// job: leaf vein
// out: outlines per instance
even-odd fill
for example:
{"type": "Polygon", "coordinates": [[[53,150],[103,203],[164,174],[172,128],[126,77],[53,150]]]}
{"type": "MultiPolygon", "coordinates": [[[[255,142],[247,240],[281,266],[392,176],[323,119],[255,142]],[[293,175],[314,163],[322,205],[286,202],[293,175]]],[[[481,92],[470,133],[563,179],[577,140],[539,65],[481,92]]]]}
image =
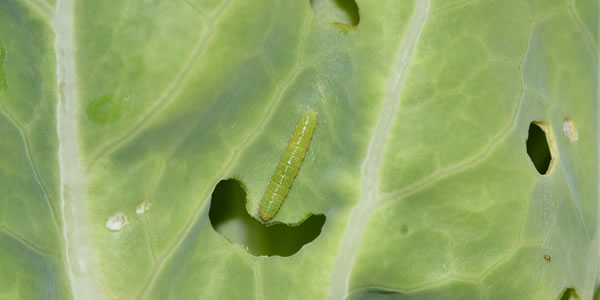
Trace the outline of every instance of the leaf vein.
{"type": "MultiPolygon", "coordinates": [[[[299,74],[302,66],[302,56],[304,49],[304,41],[306,40],[310,26],[311,15],[307,13],[307,17],[303,26],[298,50],[296,54],[299,56],[293,69],[284,81],[284,84],[278,86],[271,104],[267,105],[268,109],[260,120],[262,120],[247,139],[240,143],[238,147],[232,149],[233,156],[225,162],[223,168],[219,173],[218,178],[222,178],[233,169],[241,157],[244,150],[252,145],[254,140],[259,136],[263,129],[274,114],[282,99],[285,92],[292,84],[299,74]]],[[[205,200],[195,210],[194,216],[186,227],[173,246],[166,254],[159,258],[159,262],[152,272],[150,277],[143,286],[142,291],[136,299],[144,299],[150,291],[149,287],[153,285],[160,275],[165,267],[167,260],[174,255],[191,231],[194,225],[205,210],[210,201],[210,190],[206,190],[202,194],[207,195],[205,200]]]]}
{"type": "Polygon", "coordinates": [[[15,128],[19,132],[25,149],[25,153],[29,164],[32,170],[33,176],[43,195],[45,201],[50,211],[50,215],[57,231],[60,228],[58,224],[55,212],[56,211],[45,186],[42,182],[40,178],[37,166],[32,158],[31,152],[28,140],[22,128],[10,114],[6,110],[4,107],[0,106],[0,113],[4,115],[15,128]]]}
{"type": "Polygon", "coordinates": [[[175,100],[178,93],[190,77],[193,69],[197,64],[200,58],[204,52],[210,39],[213,35],[215,31],[214,27],[220,17],[230,2],[230,0],[221,3],[214,13],[209,16],[206,22],[207,27],[198,41],[192,54],[166,90],[160,96],[153,104],[138,120],[134,125],[129,128],[125,133],[108,143],[99,148],[91,157],[87,170],[91,170],[101,158],[108,156],[146,129],[150,121],[171,104],[175,100]]]}
{"type": "Polygon", "coordinates": [[[398,48],[393,69],[384,94],[383,105],[372,135],[364,162],[361,167],[361,192],[359,202],[351,209],[346,228],[342,236],[339,253],[336,260],[332,274],[331,287],[329,291],[329,299],[346,299],[349,291],[349,282],[353,267],[366,226],[366,221],[378,203],[380,195],[377,190],[379,186],[379,173],[382,163],[386,144],[399,109],[401,96],[406,78],[406,74],[426,23],[429,17],[430,0],[421,0],[416,3],[415,9],[406,31],[405,36],[398,48]]]}

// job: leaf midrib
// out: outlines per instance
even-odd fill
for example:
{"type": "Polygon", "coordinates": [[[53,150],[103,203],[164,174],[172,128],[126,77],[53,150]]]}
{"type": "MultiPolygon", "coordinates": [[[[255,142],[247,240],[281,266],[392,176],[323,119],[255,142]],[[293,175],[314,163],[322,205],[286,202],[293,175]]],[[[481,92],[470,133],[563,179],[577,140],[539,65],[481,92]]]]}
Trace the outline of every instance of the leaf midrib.
{"type": "Polygon", "coordinates": [[[422,32],[429,15],[429,0],[421,0],[417,3],[404,37],[396,53],[396,60],[386,88],[380,114],[373,131],[366,156],[361,167],[361,195],[359,200],[351,210],[339,249],[338,255],[333,269],[329,293],[329,299],[345,299],[348,295],[349,278],[366,228],[367,220],[378,204],[379,196],[378,190],[380,177],[379,176],[387,141],[399,110],[400,98],[406,78],[406,74],[422,32]]]}
{"type": "Polygon", "coordinates": [[[61,210],[64,258],[66,266],[66,272],[74,299],[105,299],[98,274],[92,241],[89,236],[90,230],[86,197],[85,179],[81,162],[78,134],[78,120],[79,108],[75,67],[73,13],[74,4],[73,0],[58,0],[56,4],[56,11],[53,26],[56,36],[55,42],[58,102],[56,113],[56,126],[58,142],[58,155],[60,179],[60,206],[61,210]]]}

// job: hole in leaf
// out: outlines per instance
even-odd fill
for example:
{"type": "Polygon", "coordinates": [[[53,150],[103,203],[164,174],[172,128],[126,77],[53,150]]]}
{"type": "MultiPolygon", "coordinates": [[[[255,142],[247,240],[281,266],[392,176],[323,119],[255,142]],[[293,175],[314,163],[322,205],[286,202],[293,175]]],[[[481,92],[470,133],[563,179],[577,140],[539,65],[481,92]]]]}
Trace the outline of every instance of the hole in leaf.
{"type": "Polygon", "coordinates": [[[559,300],[580,300],[580,298],[577,294],[574,288],[565,288],[563,292],[559,298],[559,300]]]}
{"type": "Polygon", "coordinates": [[[358,6],[354,0],[309,0],[316,17],[321,21],[347,27],[355,27],[359,24],[360,20],[359,10],[358,6]]]}
{"type": "Polygon", "coordinates": [[[297,252],[305,245],[309,243],[319,236],[326,219],[324,215],[313,215],[301,223],[295,226],[290,226],[286,224],[274,224],[266,226],[248,214],[245,207],[246,193],[241,183],[237,180],[230,179],[219,182],[213,191],[209,213],[209,218],[213,229],[232,242],[243,245],[252,255],[283,256],[290,256],[297,252]]]}
{"type": "Polygon", "coordinates": [[[352,300],[386,300],[390,299],[399,300],[410,299],[411,295],[406,293],[386,290],[382,289],[368,288],[367,289],[355,291],[348,297],[345,299],[352,300]]]}
{"type": "Polygon", "coordinates": [[[552,157],[547,138],[546,133],[542,128],[543,124],[536,122],[531,122],[529,129],[528,138],[526,142],[527,152],[535,167],[538,172],[543,175],[548,173],[551,166],[552,161],[552,157]]]}

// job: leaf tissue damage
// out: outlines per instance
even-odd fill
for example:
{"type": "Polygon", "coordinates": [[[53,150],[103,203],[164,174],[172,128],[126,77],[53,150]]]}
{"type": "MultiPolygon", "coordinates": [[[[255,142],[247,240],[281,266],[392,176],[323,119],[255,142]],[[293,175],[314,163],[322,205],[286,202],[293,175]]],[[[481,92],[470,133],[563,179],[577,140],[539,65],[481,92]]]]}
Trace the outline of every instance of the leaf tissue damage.
{"type": "Polygon", "coordinates": [[[548,173],[553,163],[553,159],[547,135],[547,129],[542,129],[548,126],[541,122],[532,122],[529,127],[528,137],[526,142],[527,152],[533,163],[536,169],[540,174],[544,175],[548,173]]]}
{"type": "Polygon", "coordinates": [[[292,225],[274,223],[266,225],[260,222],[248,214],[245,204],[246,200],[246,193],[241,184],[238,180],[230,179],[219,182],[213,191],[209,213],[210,222],[215,231],[219,233],[232,242],[242,245],[253,255],[259,256],[263,255],[270,256],[291,256],[319,236],[326,219],[324,215],[313,215],[299,224],[292,225]]]}
{"type": "Polygon", "coordinates": [[[359,8],[355,0],[310,0],[311,6],[318,20],[322,22],[336,24],[350,28],[358,26],[360,21],[359,8]]]}
{"type": "Polygon", "coordinates": [[[249,1],[245,0],[125,1],[66,0],[1,0],[0,11],[0,298],[85,300],[126,299],[592,299],[598,288],[599,195],[598,68],[598,0],[547,1],[521,0],[484,1],[382,0],[299,0],[249,1]],[[298,117],[310,108],[319,112],[319,120],[300,170],[281,209],[268,211],[269,225],[256,220],[262,196],[283,153],[298,117]]]}

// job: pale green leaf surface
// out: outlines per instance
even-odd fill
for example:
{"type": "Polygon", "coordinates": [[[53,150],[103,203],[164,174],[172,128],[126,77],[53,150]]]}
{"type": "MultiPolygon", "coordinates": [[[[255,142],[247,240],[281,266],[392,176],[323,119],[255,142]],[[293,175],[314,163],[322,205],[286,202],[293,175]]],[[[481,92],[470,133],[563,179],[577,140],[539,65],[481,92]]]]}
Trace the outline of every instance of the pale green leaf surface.
{"type": "Polygon", "coordinates": [[[581,299],[593,299],[599,269],[598,27],[598,2],[593,0],[474,1],[470,0],[358,1],[359,17],[334,10],[344,1],[250,1],[232,0],[132,1],[2,0],[0,10],[0,299],[549,299],[558,299],[566,288],[573,288],[581,299]],[[247,212],[256,218],[258,205],[297,119],[310,107],[318,112],[318,123],[302,167],[275,221],[295,225],[318,213],[327,217],[319,236],[292,256],[256,256],[213,229],[209,215],[212,191],[221,180],[235,178],[244,185],[247,212]],[[543,122],[554,159],[548,175],[539,175],[525,151],[530,122],[543,122]],[[107,221],[121,213],[128,219],[118,231],[107,228],[107,221]],[[563,126],[566,119],[573,121],[579,139],[570,138],[563,126]],[[135,211],[143,204],[150,204],[142,214],[135,211]],[[330,24],[336,20],[359,25],[330,24]]]}

